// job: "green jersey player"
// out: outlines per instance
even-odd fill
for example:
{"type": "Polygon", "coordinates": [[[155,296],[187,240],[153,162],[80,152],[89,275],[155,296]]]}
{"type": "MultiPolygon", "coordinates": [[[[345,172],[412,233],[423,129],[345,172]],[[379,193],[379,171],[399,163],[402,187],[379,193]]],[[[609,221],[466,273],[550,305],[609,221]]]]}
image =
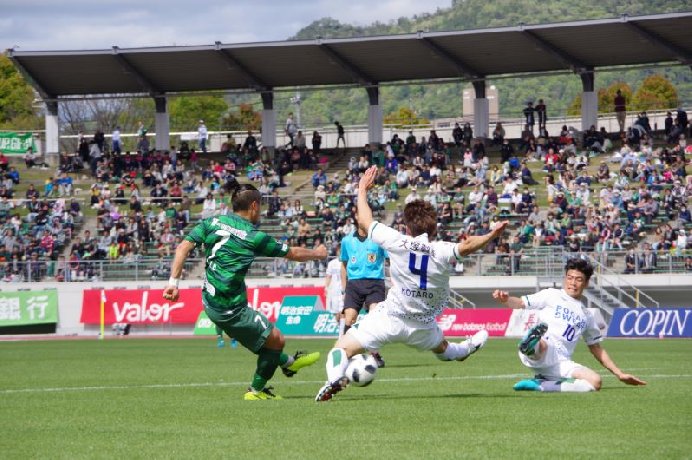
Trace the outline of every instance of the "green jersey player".
{"type": "Polygon", "coordinates": [[[204,309],[211,321],[246,348],[258,355],[257,366],[252,382],[243,398],[249,400],[278,399],[266,384],[273,376],[277,368],[281,367],[284,374],[290,377],[302,368],[315,363],[319,358],[319,353],[306,354],[299,351],[292,357],[283,352],[285,341],[284,336],[263,314],[248,307],[245,280],[245,275],[256,256],[282,257],[299,262],[324,259],[327,255],[327,249],[322,245],[314,249],[291,247],[272,238],[256,228],[261,216],[261,195],[253,185],[241,185],[231,194],[234,213],[209,217],[200,222],[177,247],[168,285],[164,291],[164,298],[174,301],[179,297],[178,285],[184,263],[190,252],[197,246],[204,245],[206,261],[206,277],[202,294],[204,309]]]}

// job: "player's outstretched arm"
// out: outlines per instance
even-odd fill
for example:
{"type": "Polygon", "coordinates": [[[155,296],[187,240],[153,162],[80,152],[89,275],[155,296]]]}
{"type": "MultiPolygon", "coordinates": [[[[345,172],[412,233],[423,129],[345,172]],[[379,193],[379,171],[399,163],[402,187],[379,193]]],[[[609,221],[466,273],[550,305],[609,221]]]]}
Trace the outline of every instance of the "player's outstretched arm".
{"type": "Polygon", "coordinates": [[[603,347],[598,343],[589,346],[588,347],[593,356],[597,359],[602,366],[608,370],[622,382],[629,385],[639,386],[648,384],[646,382],[633,375],[624,372],[620,370],[603,347]]]}
{"type": "Polygon", "coordinates": [[[480,236],[471,236],[462,242],[458,244],[457,252],[462,256],[465,256],[474,252],[486,246],[489,242],[498,237],[501,236],[509,222],[507,221],[502,221],[490,232],[488,234],[480,236]]]}
{"type": "Polygon", "coordinates": [[[507,291],[495,290],[492,295],[494,299],[510,308],[517,309],[525,307],[524,303],[521,298],[517,297],[511,297],[507,291]]]}
{"type": "Polygon", "coordinates": [[[173,261],[172,261],[170,278],[168,285],[164,290],[163,297],[168,300],[175,301],[178,299],[179,294],[178,285],[182,272],[184,264],[190,252],[195,248],[195,244],[192,242],[184,239],[177,247],[173,261]]]}
{"type": "Polygon", "coordinates": [[[299,262],[303,262],[315,260],[321,260],[327,257],[328,253],[326,248],[324,245],[320,245],[312,249],[300,247],[290,247],[288,252],[285,257],[290,260],[299,262]]]}
{"type": "Polygon", "coordinates": [[[359,182],[357,204],[357,214],[358,226],[362,231],[367,233],[373,221],[372,209],[369,206],[367,199],[367,190],[373,186],[377,171],[377,166],[373,165],[364,172],[359,182]]]}

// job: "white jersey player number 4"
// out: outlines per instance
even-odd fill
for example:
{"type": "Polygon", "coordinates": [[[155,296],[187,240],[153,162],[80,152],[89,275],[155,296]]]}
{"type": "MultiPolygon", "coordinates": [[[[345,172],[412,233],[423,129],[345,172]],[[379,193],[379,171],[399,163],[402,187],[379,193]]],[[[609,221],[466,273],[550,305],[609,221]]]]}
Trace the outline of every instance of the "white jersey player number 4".
{"type": "Polygon", "coordinates": [[[361,230],[367,230],[369,238],[388,252],[390,260],[391,287],[385,300],[360,321],[357,328],[353,328],[340,338],[329,353],[327,363],[327,380],[316,396],[315,401],[329,401],[349,384],[349,379],[345,372],[352,357],[366,350],[378,349],[390,343],[402,343],[419,350],[431,351],[441,361],[463,361],[482,347],[488,339],[487,330],[480,331],[471,338],[461,343],[447,342],[435,320],[445,307],[449,294],[449,276],[452,262],[483,247],[502,234],[508,222],[499,223],[490,233],[480,236],[471,236],[462,243],[428,241],[436,233],[437,217],[435,209],[431,204],[418,199],[408,203],[404,209],[404,221],[408,235],[404,235],[396,230],[373,220],[372,213],[367,200],[367,189],[371,187],[377,173],[377,167],[371,167],[361,177],[358,192],[358,224],[361,230]]]}

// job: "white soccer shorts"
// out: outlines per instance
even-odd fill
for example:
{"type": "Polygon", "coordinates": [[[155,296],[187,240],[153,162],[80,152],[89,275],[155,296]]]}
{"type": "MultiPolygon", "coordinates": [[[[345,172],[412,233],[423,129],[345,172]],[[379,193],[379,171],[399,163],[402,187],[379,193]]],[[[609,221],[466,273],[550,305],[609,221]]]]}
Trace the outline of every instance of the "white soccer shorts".
{"type": "Polygon", "coordinates": [[[379,350],[385,345],[391,343],[402,343],[422,351],[428,351],[437,347],[444,339],[442,332],[435,322],[428,324],[410,321],[388,314],[381,302],[376,308],[366,315],[347,332],[359,342],[365,350],[379,350]]]}
{"type": "Polygon", "coordinates": [[[326,310],[332,313],[342,313],[344,304],[343,299],[343,295],[338,294],[327,294],[327,301],[326,310]]]}
{"type": "Polygon", "coordinates": [[[560,351],[555,342],[550,340],[550,335],[546,334],[543,339],[546,339],[547,347],[545,354],[538,360],[532,359],[520,352],[518,352],[519,357],[523,365],[531,369],[535,374],[551,380],[565,378],[572,378],[574,371],[585,367],[573,361],[564,356],[560,351]]]}

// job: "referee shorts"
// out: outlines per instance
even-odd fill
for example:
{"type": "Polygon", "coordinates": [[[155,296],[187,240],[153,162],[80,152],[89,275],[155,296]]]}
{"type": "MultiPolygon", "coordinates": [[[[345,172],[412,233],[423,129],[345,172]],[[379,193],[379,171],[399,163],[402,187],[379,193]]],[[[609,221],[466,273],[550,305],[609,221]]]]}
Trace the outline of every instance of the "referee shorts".
{"type": "Polygon", "coordinates": [[[385,282],[383,279],[356,279],[354,280],[348,280],[345,291],[344,306],[344,310],[349,309],[354,309],[359,312],[364,308],[368,309],[370,305],[382,302],[386,299],[385,282]]]}

